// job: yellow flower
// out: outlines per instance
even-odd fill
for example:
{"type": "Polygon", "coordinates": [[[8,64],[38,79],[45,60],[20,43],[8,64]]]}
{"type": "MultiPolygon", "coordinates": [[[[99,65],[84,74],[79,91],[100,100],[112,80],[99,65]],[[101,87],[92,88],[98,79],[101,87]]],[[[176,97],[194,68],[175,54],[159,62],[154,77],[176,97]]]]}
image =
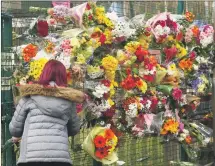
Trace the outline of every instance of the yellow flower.
{"type": "Polygon", "coordinates": [[[139,90],[141,90],[142,93],[145,93],[147,90],[147,83],[145,81],[141,80],[139,80],[139,82],[138,80],[136,84],[139,90]]]}
{"type": "Polygon", "coordinates": [[[86,63],[86,59],[85,58],[82,54],[78,54],[77,57],[77,61],[75,61],[79,64],[85,64],[86,63]]]}
{"type": "Polygon", "coordinates": [[[115,104],[113,100],[109,99],[108,98],[108,102],[110,106],[113,106],[115,104]]]}
{"type": "Polygon", "coordinates": [[[118,141],[118,138],[114,135],[112,139],[108,141],[107,140],[106,146],[111,146],[110,150],[109,148],[109,153],[112,153],[114,151],[118,141]]]}
{"type": "Polygon", "coordinates": [[[70,41],[72,47],[74,47],[79,48],[80,46],[79,40],[75,37],[73,38],[71,38],[70,41]]]}
{"type": "Polygon", "coordinates": [[[105,29],[104,34],[106,36],[106,40],[105,43],[107,44],[111,44],[112,42],[112,34],[110,29],[105,29]]]}
{"type": "Polygon", "coordinates": [[[186,48],[182,47],[177,43],[176,45],[177,51],[177,55],[176,56],[177,58],[181,58],[185,56],[186,54],[187,56],[187,52],[186,48]]]}
{"type": "Polygon", "coordinates": [[[126,51],[130,52],[131,53],[135,53],[135,52],[140,45],[140,43],[135,41],[130,41],[132,42],[127,43],[125,47],[126,51]]]}
{"type": "Polygon", "coordinates": [[[102,66],[103,66],[105,70],[113,71],[117,71],[116,70],[118,66],[118,60],[114,57],[110,55],[107,55],[106,57],[102,59],[102,66]]]}
{"type": "Polygon", "coordinates": [[[28,75],[33,77],[35,80],[38,80],[46,63],[48,60],[45,58],[39,58],[41,59],[30,62],[30,69],[28,73],[28,75]]]}

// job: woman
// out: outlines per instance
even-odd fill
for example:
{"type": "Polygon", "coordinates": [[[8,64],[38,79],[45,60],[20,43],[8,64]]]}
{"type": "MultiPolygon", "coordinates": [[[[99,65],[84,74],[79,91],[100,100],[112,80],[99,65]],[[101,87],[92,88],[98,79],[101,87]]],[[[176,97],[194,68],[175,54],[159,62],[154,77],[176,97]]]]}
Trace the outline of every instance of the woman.
{"type": "Polygon", "coordinates": [[[80,123],[77,115],[75,102],[83,102],[84,98],[84,94],[81,92],[67,87],[67,78],[66,69],[61,62],[54,60],[49,60],[46,64],[40,77],[38,84],[31,84],[18,87],[22,98],[19,102],[9,127],[11,134],[13,137],[13,142],[17,142],[21,136],[20,155],[18,161],[18,166],[71,166],[72,162],[70,157],[69,148],[68,136],[74,136],[80,131],[80,123]]]}

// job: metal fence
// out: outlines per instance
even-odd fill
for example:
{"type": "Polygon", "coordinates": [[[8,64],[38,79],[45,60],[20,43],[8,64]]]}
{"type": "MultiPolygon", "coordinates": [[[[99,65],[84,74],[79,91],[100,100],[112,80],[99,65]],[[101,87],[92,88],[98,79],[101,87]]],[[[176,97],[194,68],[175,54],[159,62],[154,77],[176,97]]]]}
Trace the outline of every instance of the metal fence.
{"type": "MultiPolygon", "coordinates": [[[[20,35],[28,28],[32,20],[39,16],[28,12],[28,8],[31,6],[44,7],[51,7],[51,1],[41,1],[37,2],[33,1],[2,1],[2,12],[7,13],[13,16],[13,18],[8,15],[2,15],[2,30],[3,34],[1,39],[2,43],[1,59],[1,81],[2,87],[1,91],[2,97],[1,102],[2,114],[2,118],[1,122],[2,126],[2,146],[10,137],[8,126],[14,111],[12,92],[12,76],[16,63],[16,54],[11,52],[10,47],[16,47],[24,43],[24,38],[16,38],[20,35]]],[[[170,161],[186,160],[186,157],[178,144],[174,142],[163,143],[160,137],[155,137],[135,138],[126,134],[121,138],[118,150],[119,160],[125,162],[124,166],[165,166],[170,165],[170,161]]],[[[106,10],[115,11],[122,16],[126,16],[130,18],[135,15],[146,13],[145,17],[149,18],[153,15],[161,12],[168,11],[176,14],[178,10],[178,1],[172,1],[147,2],[143,1],[127,1],[121,2],[117,1],[113,2],[107,1],[98,1],[98,4],[105,6],[106,10]]],[[[82,166],[101,165],[97,163],[81,149],[81,144],[91,129],[86,127],[81,129],[81,133],[70,139],[71,145],[71,155],[74,166],[82,166]]],[[[196,15],[198,20],[206,20],[210,23],[214,23],[212,15],[212,2],[209,1],[207,6],[202,2],[191,2],[187,2],[182,4],[185,10],[188,9],[196,15]]],[[[2,153],[3,166],[15,166],[15,156],[12,146],[2,153]]],[[[210,162],[210,150],[205,150],[202,154],[201,163],[205,164],[210,162]]],[[[211,104],[207,103],[203,103],[199,108],[200,112],[204,107],[209,106],[203,109],[211,112],[211,104]]],[[[73,1],[70,6],[75,6],[81,3],[80,1],[73,1]]]]}

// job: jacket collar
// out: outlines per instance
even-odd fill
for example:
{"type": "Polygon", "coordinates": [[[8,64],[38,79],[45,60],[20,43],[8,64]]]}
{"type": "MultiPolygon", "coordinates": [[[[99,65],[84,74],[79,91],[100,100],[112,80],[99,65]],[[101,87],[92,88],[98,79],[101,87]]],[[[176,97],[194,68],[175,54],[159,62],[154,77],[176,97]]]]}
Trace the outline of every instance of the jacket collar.
{"type": "Polygon", "coordinates": [[[45,87],[41,85],[37,84],[28,84],[26,85],[22,85],[18,87],[19,91],[21,97],[33,95],[37,95],[48,96],[61,98],[66,99],[71,101],[80,103],[84,101],[85,97],[84,93],[78,90],[72,89],[74,88],[60,87],[50,87],[52,86],[45,87]]]}

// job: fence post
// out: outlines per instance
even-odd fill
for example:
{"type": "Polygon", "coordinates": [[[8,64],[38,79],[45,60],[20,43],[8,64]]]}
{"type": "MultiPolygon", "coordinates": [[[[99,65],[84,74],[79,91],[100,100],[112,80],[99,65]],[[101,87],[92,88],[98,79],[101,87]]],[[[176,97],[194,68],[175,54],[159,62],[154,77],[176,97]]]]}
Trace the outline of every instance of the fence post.
{"type": "MultiPolygon", "coordinates": [[[[178,0],[178,4],[177,11],[178,14],[183,14],[184,10],[184,1],[182,0],[178,0]]],[[[188,158],[188,156],[187,156],[185,151],[181,145],[181,154],[180,152],[181,156],[180,156],[182,161],[186,161],[188,158]]]]}
{"type": "MultiPolygon", "coordinates": [[[[215,68],[214,66],[213,72],[212,87],[212,104],[213,118],[213,132],[214,130],[215,129],[214,124],[215,126],[215,101],[214,103],[215,99],[215,68]]],[[[214,132],[213,133],[213,142],[214,156],[214,161],[213,161],[215,165],[215,132],[214,132]]]]}
{"type": "MultiPolygon", "coordinates": [[[[2,117],[1,121],[2,125],[2,144],[6,144],[4,143],[11,138],[11,136],[9,130],[9,125],[13,112],[12,113],[13,107],[13,101],[11,85],[10,78],[12,74],[12,58],[9,52],[10,48],[11,46],[12,48],[12,16],[2,13],[1,14],[1,24],[2,22],[1,29],[2,35],[1,39],[2,45],[1,43],[2,48],[1,61],[1,93],[2,97],[1,99],[2,117]]],[[[8,147],[3,153],[3,166],[15,166],[16,164],[16,160],[14,151],[13,147],[8,147]]]]}
{"type": "Polygon", "coordinates": [[[178,14],[182,14],[184,11],[184,1],[182,0],[178,0],[178,4],[177,11],[178,14]]]}

